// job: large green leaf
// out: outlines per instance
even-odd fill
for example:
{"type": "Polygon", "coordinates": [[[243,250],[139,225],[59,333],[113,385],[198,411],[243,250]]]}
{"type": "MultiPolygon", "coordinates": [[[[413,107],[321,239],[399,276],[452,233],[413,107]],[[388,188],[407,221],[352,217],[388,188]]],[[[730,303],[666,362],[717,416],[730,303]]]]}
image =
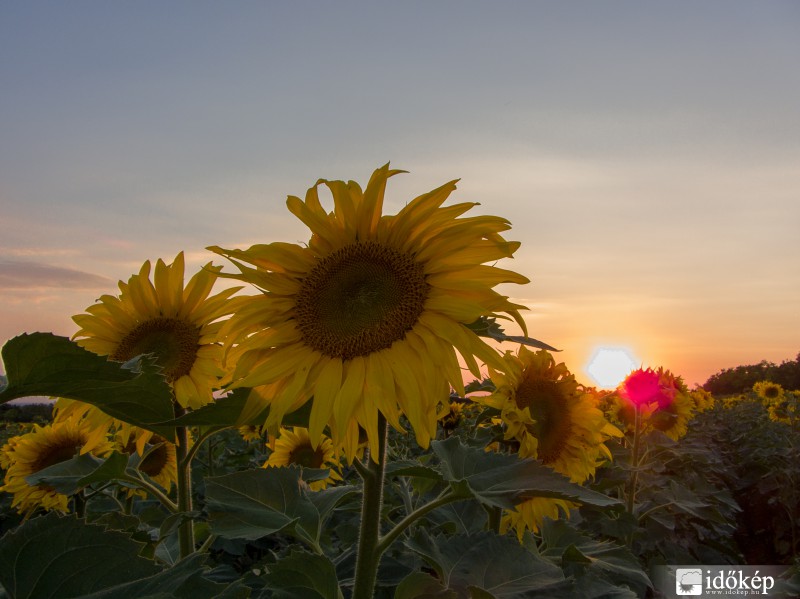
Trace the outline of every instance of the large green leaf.
{"type": "Polygon", "coordinates": [[[268,591],[268,596],[272,599],[338,599],[339,587],[334,565],[327,557],[306,552],[294,550],[287,556],[276,563],[268,566],[268,572],[264,577],[268,591]]]}
{"type": "Polygon", "coordinates": [[[242,471],[223,476],[206,478],[206,509],[209,515],[212,533],[227,538],[238,538],[253,540],[278,532],[299,520],[298,505],[308,502],[301,492],[300,470],[296,468],[275,468],[242,471]]]}
{"type": "MultiPolygon", "coordinates": [[[[564,578],[561,569],[527,550],[514,539],[507,536],[499,536],[491,532],[483,532],[478,534],[431,537],[419,529],[416,534],[406,542],[407,546],[422,557],[436,572],[443,589],[456,591],[459,597],[493,597],[497,599],[517,599],[530,596],[546,588],[562,585],[564,578]]],[[[441,591],[432,586],[431,590],[441,591]]]]}
{"type": "Polygon", "coordinates": [[[441,461],[444,478],[459,492],[476,497],[484,503],[508,509],[528,498],[537,497],[557,498],[601,507],[619,505],[618,500],[570,482],[568,478],[535,460],[529,459],[521,460],[515,456],[484,451],[480,449],[467,447],[456,436],[443,441],[432,441],[432,448],[441,461]]]}
{"type": "Polygon", "coordinates": [[[73,516],[61,516],[51,513],[29,521],[0,539],[0,582],[12,599],[67,599],[81,596],[158,573],[161,569],[152,562],[138,555],[144,544],[132,540],[126,535],[99,525],[87,524],[73,516]]]}
{"type": "Polygon", "coordinates": [[[541,525],[542,545],[540,549],[543,555],[560,561],[565,573],[579,578],[588,575],[619,585],[624,585],[636,591],[641,597],[652,584],[645,572],[641,568],[639,561],[627,548],[608,541],[599,541],[583,535],[565,520],[552,520],[547,517],[541,525]]]}
{"type": "Polygon", "coordinates": [[[172,435],[173,427],[159,424],[174,419],[172,391],[151,359],[139,358],[124,364],[113,362],[89,352],[67,338],[47,333],[32,333],[18,336],[7,342],[1,351],[8,383],[0,392],[0,403],[28,396],[58,396],[81,401],[94,405],[112,417],[158,433],[168,438],[172,435]]]}
{"type": "Polygon", "coordinates": [[[227,585],[210,581],[202,577],[205,570],[203,566],[206,556],[202,555],[192,555],[170,568],[149,577],[110,587],[80,598],[81,599],[161,599],[162,597],[170,599],[194,599],[200,597],[207,597],[237,599],[246,599],[250,594],[249,589],[240,584],[227,585]]]}
{"type": "Polygon", "coordinates": [[[46,485],[65,495],[71,495],[89,484],[109,482],[118,479],[124,474],[128,461],[128,456],[113,451],[110,457],[104,460],[89,454],[77,455],[72,458],[45,468],[26,477],[26,482],[31,485],[46,485]]]}
{"type": "Polygon", "coordinates": [[[454,590],[445,588],[441,581],[427,573],[421,572],[411,572],[398,586],[395,592],[394,599],[459,599],[459,594],[454,590]]]}
{"type": "MultiPolygon", "coordinates": [[[[240,388],[225,396],[218,398],[214,402],[186,414],[180,417],[160,424],[172,426],[204,426],[225,427],[247,425],[260,425],[265,422],[269,413],[269,406],[265,406],[259,411],[254,411],[251,416],[242,421],[241,417],[251,391],[249,388],[240,388]]],[[[282,423],[286,426],[298,426],[307,427],[309,419],[312,402],[308,401],[298,409],[284,416],[282,423]]]]}
{"type": "Polygon", "coordinates": [[[354,487],[337,487],[317,492],[306,491],[303,481],[326,476],[328,471],[284,467],[242,471],[223,476],[206,478],[206,507],[213,533],[226,538],[239,538],[253,540],[281,531],[288,533],[312,546],[317,546],[326,519],[337,505],[355,492],[354,487]]]}

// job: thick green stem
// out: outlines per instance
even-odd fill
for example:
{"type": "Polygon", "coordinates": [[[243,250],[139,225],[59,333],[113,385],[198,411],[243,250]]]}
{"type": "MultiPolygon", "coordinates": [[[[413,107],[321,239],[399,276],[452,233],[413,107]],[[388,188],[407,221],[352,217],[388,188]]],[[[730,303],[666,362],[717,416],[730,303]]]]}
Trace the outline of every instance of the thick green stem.
{"type": "Polygon", "coordinates": [[[135,477],[124,475],[118,480],[130,483],[141,488],[158,500],[170,513],[175,513],[179,510],[177,504],[168,497],[154,485],[146,481],[140,477],[135,477]]]}
{"type": "MultiPolygon", "coordinates": [[[[631,474],[629,490],[628,490],[626,507],[629,514],[634,517],[635,498],[637,488],[640,458],[641,417],[640,407],[636,405],[634,429],[634,439],[631,460],[631,474]]],[[[628,546],[632,548],[635,532],[631,532],[628,538],[628,546]]]]}
{"type": "Polygon", "coordinates": [[[636,490],[638,479],[638,473],[640,445],[641,413],[638,406],[636,406],[635,415],[633,448],[631,458],[631,466],[632,470],[627,498],[627,510],[632,516],[634,508],[636,490]]]}
{"type": "Polygon", "coordinates": [[[411,512],[402,520],[388,533],[380,539],[376,548],[379,555],[383,553],[405,529],[423,516],[437,508],[452,502],[464,500],[465,498],[454,494],[448,489],[437,498],[411,512]]]}
{"type": "Polygon", "coordinates": [[[378,550],[379,543],[381,514],[383,498],[383,489],[385,477],[387,434],[387,424],[383,415],[379,414],[378,428],[379,434],[379,450],[376,456],[367,456],[367,462],[363,468],[357,468],[363,479],[362,511],[352,599],[372,599],[374,591],[381,554],[378,550]]]}
{"type": "MultiPolygon", "coordinates": [[[[178,511],[187,514],[192,511],[191,456],[188,445],[189,439],[188,429],[184,427],[176,427],[177,444],[176,449],[178,466],[177,473],[177,497],[178,511]]],[[[179,543],[179,553],[181,560],[194,552],[195,546],[193,526],[193,521],[188,518],[180,524],[178,529],[179,543]]]]}

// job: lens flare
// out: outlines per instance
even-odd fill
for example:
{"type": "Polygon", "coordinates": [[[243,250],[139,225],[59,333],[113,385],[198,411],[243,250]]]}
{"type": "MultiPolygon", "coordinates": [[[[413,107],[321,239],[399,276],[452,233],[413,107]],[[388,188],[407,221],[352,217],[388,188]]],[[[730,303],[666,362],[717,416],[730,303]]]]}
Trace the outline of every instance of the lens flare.
{"type": "Polygon", "coordinates": [[[637,364],[627,350],[623,348],[607,348],[599,348],[592,357],[586,370],[595,382],[602,388],[612,389],[618,386],[626,377],[630,372],[637,368],[637,364]]]}

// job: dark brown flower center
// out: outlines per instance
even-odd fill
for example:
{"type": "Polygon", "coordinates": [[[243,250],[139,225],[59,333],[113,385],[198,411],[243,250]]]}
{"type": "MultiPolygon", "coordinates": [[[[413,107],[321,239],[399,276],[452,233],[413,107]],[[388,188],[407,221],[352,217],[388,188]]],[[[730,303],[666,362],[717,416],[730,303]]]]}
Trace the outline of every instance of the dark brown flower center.
{"type": "Polygon", "coordinates": [[[151,443],[158,444],[155,448],[145,452],[145,456],[139,465],[139,470],[151,477],[157,477],[164,469],[168,462],[168,453],[167,444],[163,438],[154,436],[151,440],[151,443]]]}
{"type": "Polygon", "coordinates": [[[82,438],[67,438],[60,439],[58,443],[43,448],[41,453],[34,462],[31,467],[31,472],[37,472],[43,469],[65,461],[69,460],[79,453],[86,440],[82,438]]]}
{"type": "Polygon", "coordinates": [[[536,377],[526,373],[523,381],[517,389],[515,400],[519,409],[529,408],[531,416],[536,422],[533,433],[538,440],[538,459],[547,464],[554,462],[559,456],[566,443],[572,428],[572,421],[566,402],[555,381],[536,377]]]}
{"type": "Polygon", "coordinates": [[[309,273],[296,296],[295,315],[304,343],[328,357],[346,360],[365,355],[390,347],[395,341],[403,339],[416,323],[423,310],[430,288],[425,279],[422,264],[415,261],[411,255],[402,253],[373,241],[352,243],[323,258],[309,273]]]}
{"type": "Polygon", "coordinates": [[[289,463],[298,465],[309,468],[321,468],[324,463],[324,453],[321,448],[315,449],[307,444],[303,444],[296,447],[289,452],[289,463]]]}
{"type": "Polygon", "coordinates": [[[173,382],[181,377],[189,374],[196,359],[200,336],[200,328],[188,322],[177,318],[157,317],[139,324],[124,337],[110,359],[124,362],[142,354],[153,354],[164,375],[169,382],[173,382]]]}

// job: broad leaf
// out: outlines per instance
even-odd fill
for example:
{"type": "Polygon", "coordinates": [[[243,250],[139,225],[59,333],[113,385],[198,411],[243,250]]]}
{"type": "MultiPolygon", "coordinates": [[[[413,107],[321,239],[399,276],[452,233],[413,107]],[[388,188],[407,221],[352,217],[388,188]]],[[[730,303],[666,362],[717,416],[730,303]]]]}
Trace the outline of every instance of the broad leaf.
{"type": "Polygon", "coordinates": [[[95,406],[112,417],[158,433],[168,438],[172,435],[173,427],[158,424],[174,419],[172,391],[152,361],[143,357],[121,364],[91,353],[67,338],[47,333],[32,333],[18,336],[7,342],[1,351],[8,383],[0,392],[0,403],[28,396],[57,396],[81,401],[95,406]]]}
{"type": "MultiPolygon", "coordinates": [[[[135,467],[139,460],[139,455],[128,456],[115,451],[105,460],[89,454],[77,455],[72,458],[45,468],[26,477],[26,482],[31,485],[46,485],[65,495],[71,495],[90,484],[99,484],[121,480],[126,474],[135,475],[135,467]]],[[[121,483],[125,486],[131,487],[130,483],[121,483]]]]}
{"type": "Polygon", "coordinates": [[[435,570],[444,589],[457,591],[459,596],[492,597],[499,599],[515,599],[532,596],[533,592],[561,583],[564,575],[557,566],[534,555],[509,536],[499,536],[491,532],[483,532],[479,534],[431,537],[419,529],[406,545],[421,556],[435,570]]]}
{"type": "Polygon", "coordinates": [[[200,597],[228,597],[232,599],[244,599],[249,596],[249,590],[242,585],[230,585],[215,583],[202,577],[205,570],[203,563],[205,559],[205,555],[192,555],[172,567],[152,576],[120,585],[115,586],[80,598],[84,599],[155,599],[163,597],[173,599],[194,599],[200,597]]]}
{"type": "Polygon", "coordinates": [[[268,566],[268,573],[264,576],[266,587],[270,591],[269,596],[276,599],[338,599],[339,587],[334,565],[327,557],[306,552],[298,551],[292,551],[289,556],[282,559],[276,563],[268,566]]]}
{"type": "Polygon", "coordinates": [[[161,569],[152,562],[139,556],[144,544],[133,541],[125,534],[98,525],[87,524],[73,516],[61,516],[51,513],[29,521],[0,539],[0,583],[13,599],[67,599],[81,596],[158,573],[161,569]]]}
{"type": "MultiPolygon", "coordinates": [[[[265,423],[269,412],[269,405],[253,410],[243,419],[243,413],[248,403],[251,389],[247,388],[235,389],[231,394],[218,398],[214,402],[186,414],[176,419],[161,423],[162,425],[175,426],[202,426],[225,427],[248,425],[261,425],[265,423]]],[[[309,419],[312,402],[308,401],[298,409],[285,415],[282,420],[283,426],[298,426],[307,427],[309,419]]]]}
{"type": "Polygon", "coordinates": [[[542,545],[541,550],[543,555],[560,561],[566,574],[570,574],[579,579],[588,574],[615,584],[624,584],[643,595],[646,589],[652,586],[651,581],[641,568],[638,560],[627,548],[608,541],[598,541],[585,536],[579,532],[565,520],[554,521],[548,518],[541,525],[542,545]]]}
{"type": "Polygon", "coordinates": [[[413,572],[406,577],[398,586],[395,592],[394,599],[459,599],[459,595],[456,591],[446,589],[438,579],[424,572],[413,572]]]}
{"type": "Polygon", "coordinates": [[[296,467],[284,467],[243,471],[223,476],[206,479],[206,509],[209,514],[212,533],[227,538],[237,538],[253,540],[281,531],[288,533],[314,547],[318,542],[323,528],[323,522],[337,504],[352,492],[349,488],[343,487],[314,493],[305,491],[303,480],[311,480],[327,476],[328,470],[301,469],[296,467]]]}
{"type": "Polygon", "coordinates": [[[444,441],[432,441],[433,450],[441,460],[444,477],[457,492],[474,496],[484,503],[507,509],[527,499],[534,497],[550,497],[603,507],[620,504],[618,500],[570,482],[568,478],[535,460],[529,459],[520,459],[515,456],[484,451],[480,449],[467,447],[454,436],[444,441]]]}

